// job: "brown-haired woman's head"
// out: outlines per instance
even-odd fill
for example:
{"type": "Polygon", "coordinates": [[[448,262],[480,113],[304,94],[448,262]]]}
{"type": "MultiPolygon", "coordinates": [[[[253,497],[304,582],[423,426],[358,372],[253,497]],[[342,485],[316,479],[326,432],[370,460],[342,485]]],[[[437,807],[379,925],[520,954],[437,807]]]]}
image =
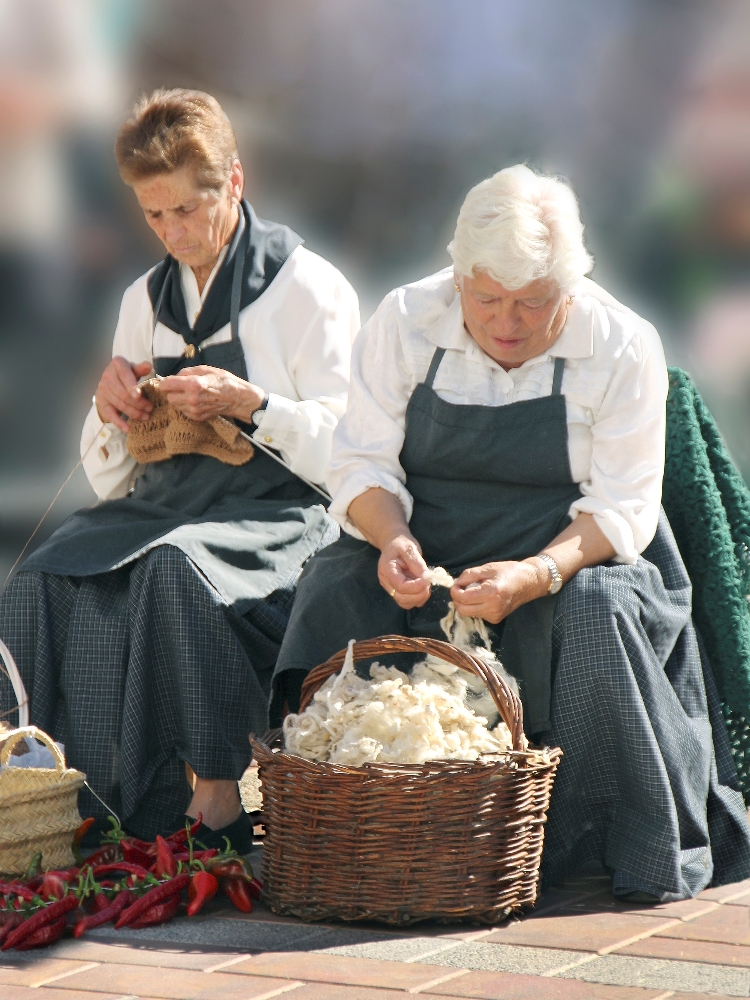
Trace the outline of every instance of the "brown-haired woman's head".
{"type": "Polygon", "coordinates": [[[137,103],[130,118],[120,129],[115,146],[115,154],[122,179],[133,189],[147,221],[172,256],[193,269],[201,287],[236,227],[239,218],[238,205],[242,197],[244,178],[231,125],[216,99],[197,90],[157,90],[137,103]]]}
{"type": "Polygon", "coordinates": [[[115,145],[115,154],[122,179],[129,185],[160,173],[168,173],[186,166],[192,167],[198,187],[218,190],[228,179],[232,163],[238,158],[236,138],[230,122],[216,99],[207,93],[184,89],[159,89],[137,101],[130,118],[120,128],[115,145]]]}

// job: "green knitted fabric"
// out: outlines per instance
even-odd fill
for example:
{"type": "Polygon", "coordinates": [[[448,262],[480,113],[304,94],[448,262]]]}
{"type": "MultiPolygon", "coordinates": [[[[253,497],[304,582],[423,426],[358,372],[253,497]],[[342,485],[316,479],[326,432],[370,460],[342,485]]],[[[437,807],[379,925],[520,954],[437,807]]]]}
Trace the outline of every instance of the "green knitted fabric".
{"type": "Polygon", "coordinates": [[[750,491],[729,458],[713,418],[688,375],[680,369],[670,367],[667,411],[666,456],[663,503],[693,585],[693,618],[701,634],[714,673],[728,728],[736,768],[745,799],[750,801],[750,603],[750,491]]]}

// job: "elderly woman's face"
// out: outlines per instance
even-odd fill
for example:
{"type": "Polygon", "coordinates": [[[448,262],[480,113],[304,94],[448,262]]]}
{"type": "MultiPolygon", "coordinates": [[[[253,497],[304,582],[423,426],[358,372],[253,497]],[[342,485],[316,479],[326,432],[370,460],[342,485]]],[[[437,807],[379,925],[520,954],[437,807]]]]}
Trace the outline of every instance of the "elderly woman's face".
{"type": "Polygon", "coordinates": [[[567,298],[552,281],[545,279],[535,280],[519,290],[510,291],[483,272],[473,277],[457,276],[465,325],[469,333],[486,354],[507,370],[543,353],[557,340],[564,326],[567,310],[567,298]]]}
{"type": "Polygon", "coordinates": [[[236,160],[229,180],[219,192],[197,186],[193,170],[188,165],[170,173],[160,174],[135,182],[132,186],[147,221],[172,256],[180,262],[199,269],[213,266],[222,248],[230,239],[238,220],[237,203],[242,193],[242,168],[236,160]]]}

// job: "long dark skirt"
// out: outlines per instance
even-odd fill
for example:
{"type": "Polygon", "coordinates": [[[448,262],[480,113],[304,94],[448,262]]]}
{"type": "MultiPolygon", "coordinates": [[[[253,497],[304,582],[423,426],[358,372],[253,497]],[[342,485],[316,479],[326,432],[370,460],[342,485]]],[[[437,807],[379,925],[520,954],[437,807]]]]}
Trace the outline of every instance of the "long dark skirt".
{"type": "MultiPolygon", "coordinates": [[[[666,900],[691,897],[710,884],[724,884],[750,877],[750,830],[711,673],[690,617],[691,585],[666,518],[662,516],[656,539],[635,566],[607,565],[582,570],[560,593],[553,628],[552,730],[546,741],[564,751],[552,797],[541,872],[547,885],[557,883],[594,858],[611,871],[616,894],[640,889],[666,900]]],[[[351,538],[343,538],[310,560],[299,582],[296,600],[278,661],[276,686],[284,686],[286,672],[307,671],[354,638],[359,640],[386,633],[440,636],[438,621],[446,599],[438,592],[424,608],[404,613],[377,582],[377,550],[351,538]]]]}
{"type": "MultiPolygon", "coordinates": [[[[204,779],[239,779],[251,759],[248,734],[265,732],[271,678],[294,595],[294,580],[238,616],[227,606],[181,550],[165,544],[115,572],[75,579],[38,572],[19,572],[0,601],[0,634],[14,655],[30,697],[30,721],[65,744],[68,764],[85,772],[93,789],[121,816],[129,829],[145,838],[181,826],[191,793],[185,775],[185,761],[204,779]]],[[[103,818],[107,812],[84,787],[80,804],[82,814],[103,818]]],[[[0,676],[0,704],[5,710],[15,703],[9,682],[0,676]]]]}

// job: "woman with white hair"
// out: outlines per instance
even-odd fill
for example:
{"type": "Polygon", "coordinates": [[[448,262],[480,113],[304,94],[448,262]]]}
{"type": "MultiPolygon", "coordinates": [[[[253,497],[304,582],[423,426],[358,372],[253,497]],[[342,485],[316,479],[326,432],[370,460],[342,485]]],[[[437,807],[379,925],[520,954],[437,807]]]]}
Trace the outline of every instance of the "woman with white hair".
{"type": "Polygon", "coordinates": [[[273,708],[294,703],[304,674],[353,639],[362,640],[388,633],[441,637],[439,622],[450,598],[461,615],[485,619],[501,662],[519,678],[528,736],[564,749],[550,810],[542,872],[548,884],[560,881],[585,862],[598,858],[612,874],[613,893],[662,901],[691,897],[711,883],[731,882],[750,875],[750,832],[739,791],[719,784],[713,741],[728,740],[719,713],[709,711],[699,643],[690,616],[690,582],[660,504],[664,463],[667,372],[660,339],[652,326],[583,276],[591,269],[575,197],[566,184],[519,165],[501,171],[468,192],[450,249],[454,266],[389,294],[356,340],[347,413],[337,427],[327,482],[334,495],[331,511],[347,534],[312,559],[304,571],[277,665],[273,708]],[[441,565],[456,578],[451,590],[430,587],[427,568],[441,565]]]}

